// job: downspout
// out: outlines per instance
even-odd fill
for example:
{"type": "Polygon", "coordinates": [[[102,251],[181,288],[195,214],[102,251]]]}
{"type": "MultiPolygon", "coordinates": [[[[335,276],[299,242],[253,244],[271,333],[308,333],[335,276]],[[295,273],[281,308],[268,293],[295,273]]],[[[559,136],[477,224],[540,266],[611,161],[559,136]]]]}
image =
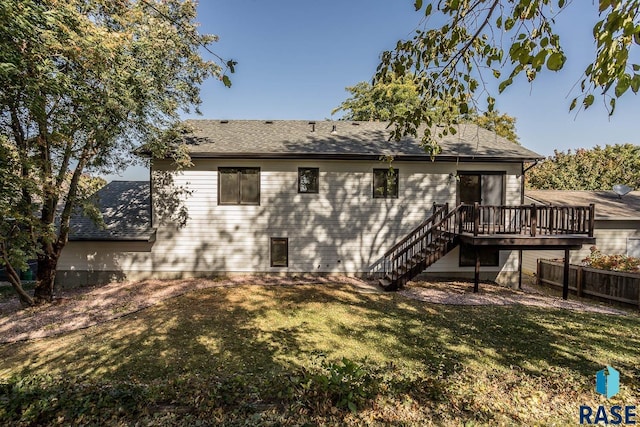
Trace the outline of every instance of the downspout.
{"type": "MultiPolygon", "coordinates": [[[[524,168],[524,162],[521,163],[521,205],[524,205],[525,189],[525,173],[529,170],[537,165],[540,161],[540,159],[535,159],[533,164],[530,165],[526,168],[524,168]]],[[[518,252],[518,276],[519,274],[518,283],[518,289],[522,289],[522,271],[523,255],[523,251],[521,248],[518,252]]]]}

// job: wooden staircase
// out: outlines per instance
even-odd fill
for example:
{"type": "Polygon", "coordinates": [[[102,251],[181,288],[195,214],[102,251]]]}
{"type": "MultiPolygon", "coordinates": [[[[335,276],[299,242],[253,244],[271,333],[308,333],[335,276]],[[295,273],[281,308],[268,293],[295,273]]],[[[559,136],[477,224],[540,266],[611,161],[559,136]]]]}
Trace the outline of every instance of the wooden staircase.
{"type": "Polygon", "coordinates": [[[384,277],[378,281],[385,291],[394,291],[402,287],[408,282],[445,255],[458,244],[456,225],[461,222],[457,219],[464,208],[462,204],[450,212],[447,204],[434,206],[433,214],[424,221],[383,255],[384,277]]]}
{"type": "Polygon", "coordinates": [[[556,250],[563,249],[567,255],[570,249],[578,249],[584,244],[595,244],[594,227],[595,214],[594,205],[584,206],[561,206],[513,205],[492,206],[476,204],[460,204],[450,211],[448,205],[434,205],[433,214],[385,253],[381,261],[381,270],[383,277],[378,281],[386,291],[395,291],[429,267],[461,243],[476,248],[475,284],[474,291],[478,289],[480,264],[478,252],[481,247],[496,247],[506,250],[536,250],[543,249],[556,250]]]}

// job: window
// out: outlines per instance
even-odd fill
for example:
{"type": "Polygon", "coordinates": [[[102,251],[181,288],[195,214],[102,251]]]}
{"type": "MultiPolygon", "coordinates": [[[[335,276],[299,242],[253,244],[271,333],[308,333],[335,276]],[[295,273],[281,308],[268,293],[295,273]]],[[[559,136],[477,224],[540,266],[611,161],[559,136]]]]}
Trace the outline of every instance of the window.
{"type": "Polygon", "coordinates": [[[398,198],[398,177],[399,173],[398,169],[373,169],[373,198],[398,198]]]}
{"type": "Polygon", "coordinates": [[[218,168],[219,173],[218,194],[218,205],[259,205],[260,201],[260,168],[218,168]]]}
{"type": "MultiPolygon", "coordinates": [[[[499,250],[492,248],[480,248],[480,266],[499,266],[499,250]]],[[[475,266],[475,252],[474,247],[462,244],[460,246],[460,251],[459,266],[475,266]]]]}
{"type": "Polygon", "coordinates": [[[319,168],[298,168],[298,193],[319,193],[319,168]]]}
{"type": "Polygon", "coordinates": [[[288,267],[288,238],[271,238],[270,242],[271,262],[271,267],[288,267]]]}

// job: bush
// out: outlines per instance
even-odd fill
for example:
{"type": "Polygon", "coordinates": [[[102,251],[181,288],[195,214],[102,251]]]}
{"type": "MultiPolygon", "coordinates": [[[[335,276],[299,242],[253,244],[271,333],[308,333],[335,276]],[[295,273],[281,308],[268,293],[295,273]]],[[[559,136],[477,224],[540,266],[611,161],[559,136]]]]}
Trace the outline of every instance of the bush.
{"type": "Polygon", "coordinates": [[[604,255],[598,250],[596,246],[592,246],[590,249],[591,252],[589,256],[583,260],[583,264],[588,267],[605,270],[627,272],[640,272],[640,258],[636,258],[625,255],[618,254],[616,255],[604,255]]]}

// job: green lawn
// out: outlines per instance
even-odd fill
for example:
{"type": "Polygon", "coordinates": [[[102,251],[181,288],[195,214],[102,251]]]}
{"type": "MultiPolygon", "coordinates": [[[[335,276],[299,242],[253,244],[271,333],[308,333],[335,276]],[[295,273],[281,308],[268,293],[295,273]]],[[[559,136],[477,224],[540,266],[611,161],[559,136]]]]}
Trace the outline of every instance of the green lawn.
{"type": "Polygon", "coordinates": [[[640,393],[640,319],[637,315],[615,316],[516,306],[477,307],[433,305],[411,300],[396,294],[361,294],[344,286],[241,286],[192,292],[104,325],[48,339],[0,346],[0,423],[31,424],[124,424],[185,425],[225,423],[231,425],[371,424],[376,423],[471,425],[554,425],[578,424],[579,405],[637,404],[640,393]],[[608,364],[621,371],[621,393],[608,401],[593,392],[595,373],[608,364]]]}

